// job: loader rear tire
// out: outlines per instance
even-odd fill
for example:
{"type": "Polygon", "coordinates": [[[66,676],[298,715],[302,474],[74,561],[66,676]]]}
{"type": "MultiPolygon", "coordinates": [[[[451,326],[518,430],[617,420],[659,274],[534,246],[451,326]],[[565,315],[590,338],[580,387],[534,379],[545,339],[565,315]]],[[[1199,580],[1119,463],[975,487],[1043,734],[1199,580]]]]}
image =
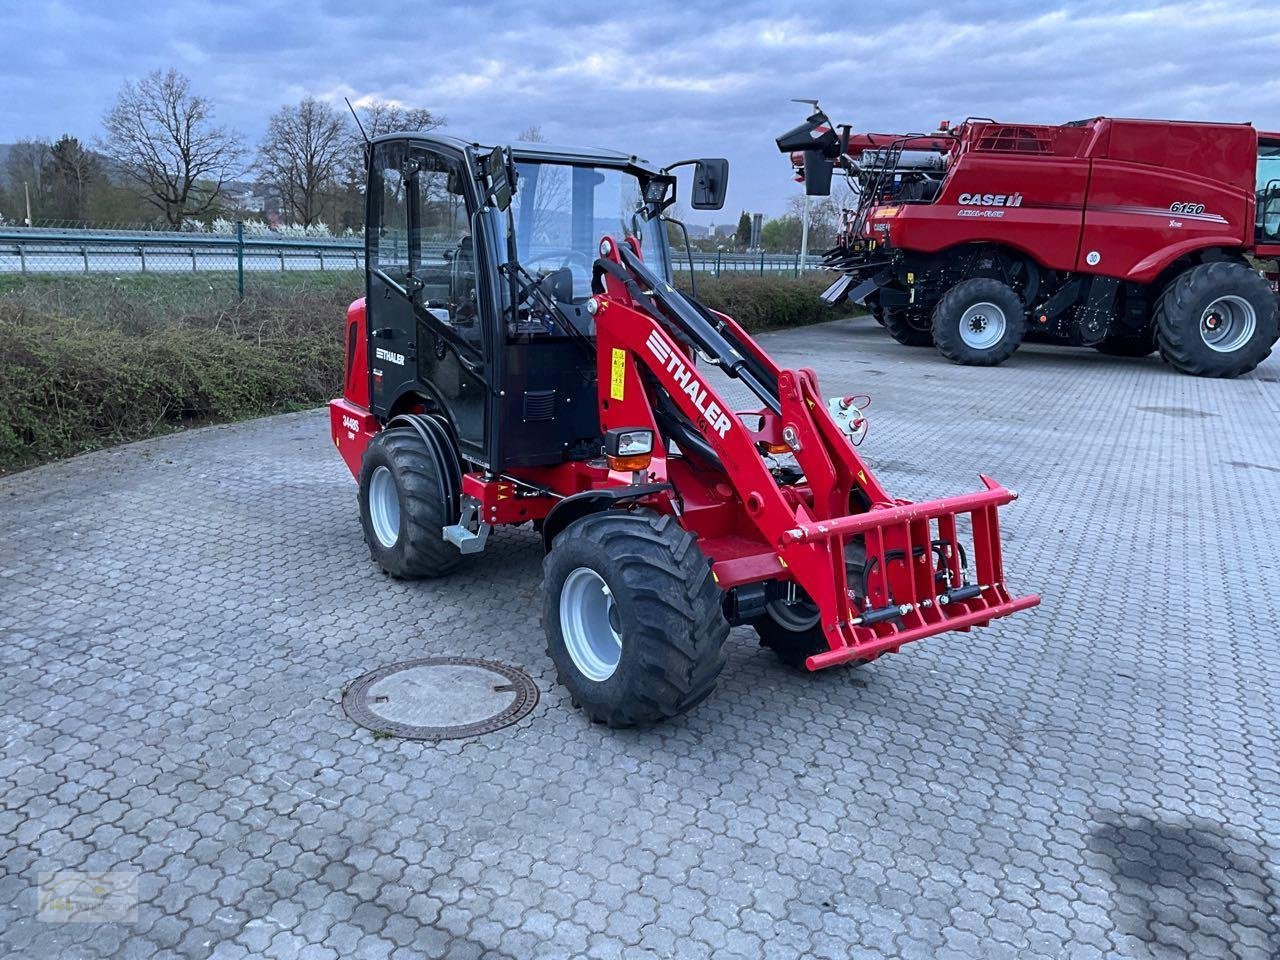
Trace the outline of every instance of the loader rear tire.
{"type": "Polygon", "coordinates": [[[934,342],[930,323],[927,317],[915,316],[907,310],[886,310],[884,314],[884,327],[895,341],[906,346],[921,347],[932,346],[934,342]]]}
{"type": "Polygon", "coordinates": [[[576,520],[556,537],[544,563],[543,623],[550,657],[572,700],[593,721],[616,727],[644,726],[682,714],[709,696],[725,663],[724,643],[730,630],[723,611],[723,594],[712,576],[711,565],[693,538],[673,517],[644,510],[609,510],[576,520]]]}
{"type": "MultiPolygon", "coordinates": [[[[414,428],[405,426],[386,429],[372,439],[364,455],[359,481],[359,502],[362,527],[372,558],[388,575],[403,579],[438,577],[457,569],[462,559],[456,547],[442,539],[442,530],[447,524],[456,522],[458,515],[457,493],[459,478],[450,477],[451,461],[442,457],[414,428]]],[[[448,439],[441,429],[440,436],[448,439]]]]}
{"type": "Polygon", "coordinates": [[[932,321],[933,339],[940,353],[954,362],[963,365],[994,366],[1006,361],[1021,344],[1025,331],[1025,308],[1017,294],[1011,287],[995,279],[980,277],[963,281],[950,288],[939,301],[934,310],[932,321]]]}
{"type": "Polygon", "coordinates": [[[1157,301],[1154,311],[1159,348],[1164,359],[1180,372],[1203,377],[1232,378],[1251,371],[1269,356],[1277,335],[1277,299],[1266,280],[1246,263],[1235,261],[1217,261],[1199,265],[1182,273],[1167,286],[1157,301]]]}

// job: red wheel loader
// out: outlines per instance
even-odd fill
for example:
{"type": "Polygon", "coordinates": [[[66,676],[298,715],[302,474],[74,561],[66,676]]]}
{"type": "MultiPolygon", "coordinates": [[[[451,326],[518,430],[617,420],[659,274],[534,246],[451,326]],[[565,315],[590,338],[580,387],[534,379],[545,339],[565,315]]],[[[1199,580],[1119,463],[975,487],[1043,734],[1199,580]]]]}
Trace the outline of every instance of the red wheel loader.
{"type": "Polygon", "coordinates": [[[1012,595],[1003,572],[997,511],[1016,496],[986,476],[978,492],[919,504],[892,498],[853,448],[866,426],[860,398],[822,399],[813,371],[781,369],[737,323],[673,288],[664,210],[675,200],[676,166],[694,166],[693,208],[720,209],[727,181],[727,161],[703,159],[657,169],[629,155],[535,145],[483,148],[470,142],[426,134],[381,136],[369,145],[366,296],[347,311],[345,392],[331,403],[332,441],[359,483],[359,513],[372,558],[392,577],[443,576],[483,549],[493,526],[532,524],[545,549],[542,619],[549,653],[571,698],[592,720],[622,727],[659,721],[687,710],[710,694],[724,663],[724,644],[731,625],[749,624],[784,661],[813,670],[877,657],[934,634],[977,627],[1036,604],[1039,597],[1012,595]],[[729,405],[729,388],[750,397],[742,410],[729,405]]]}
{"type": "Polygon", "coordinates": [[[827,265],[844,273],[823,296],[834,304],[849,296],[872,309],[901,344],[931,346],[961,365],[995,365],[1009,358],[1025,337],[1091,347],[1112,355],[1144,356],[1157,351],[1180,372],[1226,378],[1249,372],[1268,356],[1278,333],[1276,274],[1262,274],[1250,258],[1266,261],[1280,257],[1280,133],[1260,133],[1249,125],[1098,118],[1055,126],[968,120],[955,128],[917,135],[853,134],[817,109],[804,123],[777,139],[778,148],[791,155],[810,194],[828,194],[833,168],[847,173],[859,196],[837,246],[827,254],[827,265]]]}

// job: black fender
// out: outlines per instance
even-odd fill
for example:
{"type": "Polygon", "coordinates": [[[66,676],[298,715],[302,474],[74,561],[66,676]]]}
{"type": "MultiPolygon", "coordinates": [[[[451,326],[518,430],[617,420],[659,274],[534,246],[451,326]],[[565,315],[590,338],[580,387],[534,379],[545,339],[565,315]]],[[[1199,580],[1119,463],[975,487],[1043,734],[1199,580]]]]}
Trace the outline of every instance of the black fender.
{"type": "Polygon", "coordinates": [[[445,490],[446,510],[445,515],[453,518],[455,523],[460,511],[462,467],[458,451],[447,426],[437,417],[425,414],[408,413],[397,415],[387,422],[384,429],[407,427],[417,432],[435,462],[445,490]]]}
{"type": "Polygon", "coordinates": [[[586,491],[572,495],[558,502],[544,518],[541,529],[545,551],[549,553],[555,536],[575,521],[591,514],[614,508],[621,503],[658,493],[672,491],[673,487],[668,483],[650,483],[604,488],[586,491]]]}

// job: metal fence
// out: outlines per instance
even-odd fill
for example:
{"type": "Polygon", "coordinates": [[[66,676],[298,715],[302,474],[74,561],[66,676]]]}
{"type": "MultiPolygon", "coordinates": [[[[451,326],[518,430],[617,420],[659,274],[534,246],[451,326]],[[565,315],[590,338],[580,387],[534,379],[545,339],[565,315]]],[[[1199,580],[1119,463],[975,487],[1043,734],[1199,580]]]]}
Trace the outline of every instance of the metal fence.
{"type": "MultiPolygon", "coordinates": [[[[246,275],[311,271],[361,271],[365,265],[362,239],[293,239],[245,235],[242,228],[233,235],[22,228],[0,229],[0,275],[117,274],[129,273],[182,274],[220,274],[234,277],[240,296],[245,295],[246,275]]],[[[681,272],[695,271],[719,276],[724,273],[799,274],[820,268],[819,256],[804,260],[797,254],[707,252],[674,250],[673,268],[681,272]]]]}

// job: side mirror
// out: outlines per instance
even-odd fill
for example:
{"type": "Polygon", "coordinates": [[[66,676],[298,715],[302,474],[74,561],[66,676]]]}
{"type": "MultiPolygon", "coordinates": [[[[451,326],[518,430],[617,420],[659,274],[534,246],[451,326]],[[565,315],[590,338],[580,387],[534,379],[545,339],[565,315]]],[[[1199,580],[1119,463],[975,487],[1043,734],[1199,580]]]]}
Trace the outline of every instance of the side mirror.
{"type": "Polygon", "coordinates": [[[490,183],[489,195],[492,203],[501,212],[506,211],[511,203],[514,191],[512,181],[508,174],[507,156],[501,147],[496,147],[489,156],[487,164],[487,171],[490,183]]]}
{"type": "Polygon", "coordinates": [[[727,159],[722,158],[698,159],[696,164],[691,203],[693,209],[706,210],[718,210],[723,208],[727,190],[729,164],[727,159]]]}
{"type": "Polygon", "coordinates": [[[831,192],[831,185],[834,167],[833,161],[817,150],[807,150],[803,153],[804,165],[804,182],[806,195],[822,197],[829,196],[831,192]]]}

